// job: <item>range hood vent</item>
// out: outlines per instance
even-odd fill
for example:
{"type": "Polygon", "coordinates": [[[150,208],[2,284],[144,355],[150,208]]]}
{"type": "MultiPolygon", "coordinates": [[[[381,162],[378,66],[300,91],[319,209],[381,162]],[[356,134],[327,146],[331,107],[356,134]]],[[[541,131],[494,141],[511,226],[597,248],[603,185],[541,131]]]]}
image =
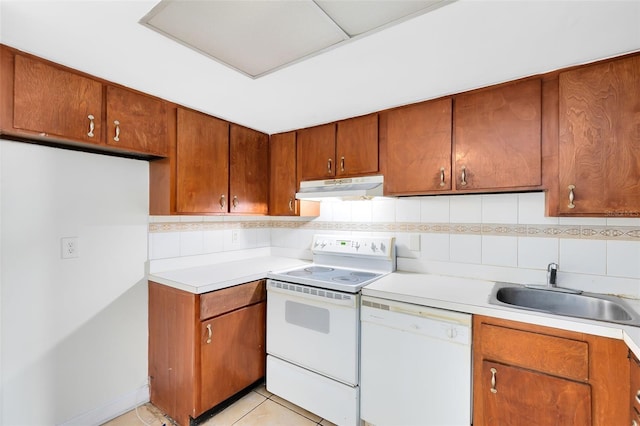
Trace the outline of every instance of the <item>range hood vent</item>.
{"type": "Polygon", "coordinates": [[[296,199],[318,201],[327,198],[356,199],[367,199],[379,196],[383,196],[383,175],[371,176],[324,180],[304,181],[300,183],[300,191],[296,195],[296,199]]]}

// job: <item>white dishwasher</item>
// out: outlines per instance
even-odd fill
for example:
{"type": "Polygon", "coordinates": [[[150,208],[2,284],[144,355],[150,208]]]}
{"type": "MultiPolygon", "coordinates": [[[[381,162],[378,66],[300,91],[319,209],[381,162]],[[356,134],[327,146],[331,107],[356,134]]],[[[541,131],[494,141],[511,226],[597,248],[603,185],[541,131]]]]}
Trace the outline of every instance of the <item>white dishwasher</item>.
{"type": "Polygon", "coordinates": [[[361,419],[374,426],[446,426],[471,425],[471,315],[367,296],[362,296],[361,323],[361,419]]]}

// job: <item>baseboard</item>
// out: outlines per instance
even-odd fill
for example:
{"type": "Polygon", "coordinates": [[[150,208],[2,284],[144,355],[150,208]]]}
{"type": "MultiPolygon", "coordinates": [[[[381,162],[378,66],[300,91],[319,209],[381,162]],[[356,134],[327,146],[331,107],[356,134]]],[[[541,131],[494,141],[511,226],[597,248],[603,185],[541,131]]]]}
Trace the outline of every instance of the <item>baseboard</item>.
{"type": "Polygon", "coordinates": [[[75,426],[100,425],[121,415],[150,400],[149,385],[144,386],[120,396],[104,405],[93,409],[63,423],[62,426],[75,426]]]}

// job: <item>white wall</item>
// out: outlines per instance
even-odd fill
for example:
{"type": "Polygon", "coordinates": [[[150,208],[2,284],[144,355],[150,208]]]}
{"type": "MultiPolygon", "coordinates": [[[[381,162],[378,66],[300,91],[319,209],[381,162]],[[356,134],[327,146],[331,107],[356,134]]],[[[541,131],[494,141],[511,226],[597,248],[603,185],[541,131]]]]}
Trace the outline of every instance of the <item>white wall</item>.
{"type": "Polygon", "coordinates": [[[147,289],[144,266],[147,258],[148,166],[147,162],[72,151],[2,140],[0,144],[0,176],[1,258],[0,293],[2,397],[0,404],[0,425],[37,425],[69,423],[84,424],[100,423],[105,412],[131,408],[133,402],[148,399],[147,376],[147,289]],[[79,258],[61,260],[61,237],[79,237],[79,258]]]}

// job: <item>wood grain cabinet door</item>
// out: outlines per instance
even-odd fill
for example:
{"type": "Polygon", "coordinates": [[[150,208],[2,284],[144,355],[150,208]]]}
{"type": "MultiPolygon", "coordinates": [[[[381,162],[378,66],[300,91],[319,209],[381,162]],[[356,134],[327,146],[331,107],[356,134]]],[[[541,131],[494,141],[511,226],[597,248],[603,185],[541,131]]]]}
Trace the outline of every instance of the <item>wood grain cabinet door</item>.
{"type": "Polygon", "coordinates": [[[336,131],[336,123],[331,123],[324,125],[303,129],[297,131],[297,157],[298,181],[329,179],[335,177],[336,165],[335,151],[336,131]]]}
{"type": "Polygon", "coordinates": [[[297,188],[296,169],[296,132],[279,133],[270,136],[270,169],[269,214],[273,216],[291,216],[296,214],[298,202],[295,197],[297,188]]]}
{"type": "Polygon", "coordinates": [[[535,79],[456,96],[454,103],[454,189],[459,190],[496,189],[526,187],[539,187],[542,183],[541,106],[541,80],[535,79]]]}
{"type": "Polygon", "coordinates": [[[229,123],[219,119],[186,109],[177,108],[177,141],[176,210],[180,213],[228,213],[228,188],[229,170],[228,166],[229,148],[229,123]]]}
{"type": "Polygon", "coordinates": [[[451,190],[451,130],[452,110],[450,97],[416,104],[387,111],[381,114],[381,137],[385,142],[386,169],[385,176],[385,193],[391,195],[409,195],[451,190]]]}
{"type": "Polygon", "coordinates": [[[488,361],[484,361],[482,365],[482,379],[486,384],[483,388],[483,398],[484,418],[481,424],[487,426],[493,425],[508,426],[534,425],[539,426],[561,426],[565,425],[580,426],[591,426],[591,390],[588,384],[582,383],[547,375],[529,370],[488,361]]]}
{"type": "Polygon", "coordinates": [[[201,323],[201,374],[200,404],[198,410],[198,415],[225,400],[250,385],[264,376],[266,359],[265,344],[266,302],[262,302],[257,304],[242,308],[201,323]]]}
{"type": "Polygon", "coordinates": [[[229,212],[234,213],[257,214],[268,214],[269,171],[269,136],[263,133],[237,125],[231,124],[230,135],[230,201],[229,212]]]}
{"type": "Polygon", "coordinates": [[[107,86],[107,107],[106,114],[107,126],[106,143],[110,146],[127,150],[164,156],[168,154],[169,139],[168,130],[168,107],[165,102],[136,92],[113,86],[107,86]]]}
{"type": "Polygon", "coordinates": [[[45,135],[98,144],[101,143],[102,119],[102,84],[97,81],[63,70],[24,56],[15,55],[13,128],[41,133],[45,135]]]}
{"type": "Polygon", "coordinates": [[[559,79],[559,214],[588,214],[625,216],[640,216],[640,55],[627,58],[583,67],[560,74],[559,79]]]}
{"type": "Polygon", "coordinates": [[[379,169],[378,121],[378,114],[372,114],[337,122],[336,145],[336,177],[355,176],[376,173],[379,169]]]}

